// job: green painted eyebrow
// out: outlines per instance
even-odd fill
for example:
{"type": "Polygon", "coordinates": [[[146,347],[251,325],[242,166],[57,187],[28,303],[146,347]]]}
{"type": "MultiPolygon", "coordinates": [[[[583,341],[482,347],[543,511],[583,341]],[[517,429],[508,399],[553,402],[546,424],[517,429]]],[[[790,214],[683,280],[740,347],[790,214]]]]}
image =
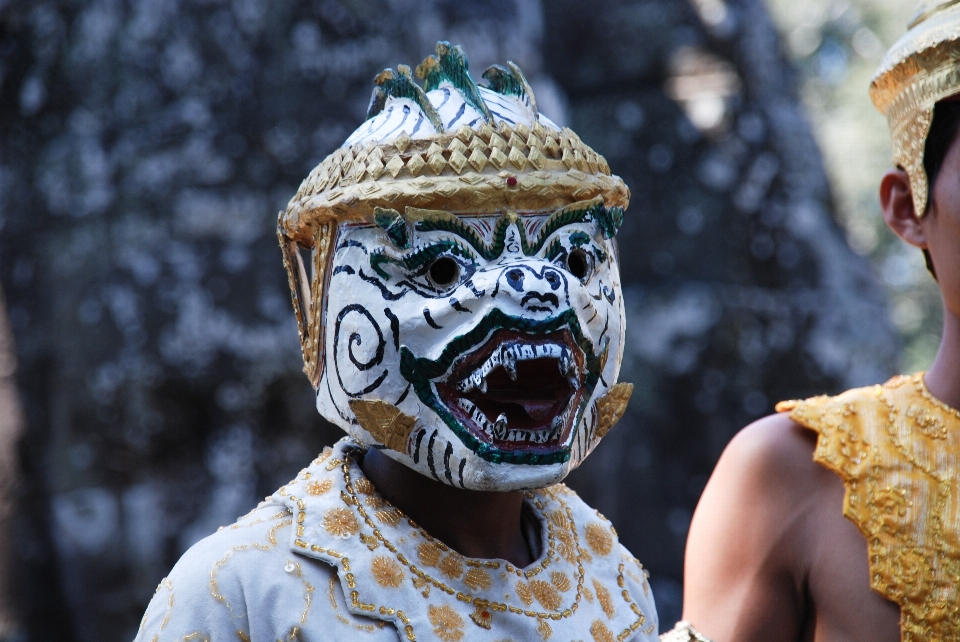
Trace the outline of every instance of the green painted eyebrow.
{"type": "MultiPolygon", "coordinates": [[[[553,213],[546,221],[533,243],[528,240],[524,225],[517,225],[523,253],[529,257],[539,253],[547,239],[556,231],[567,225],[589,221],[596,221],[605,238],[614,238],[623,220],[623,209],[619,207],[607,209],[604,205],[601,198],[597,198],[567,206],[553,213]]],[[[406,208],[407,220],[414,220],[414,228],[419,232],[441,231],[455,234],[471,245],[478,254],[486,260],[492,260],[501,254],[504,248],[506,233],[509,225],[517,221],[517,215],[513,213],[504,214],[495,224],[492,243],[487,244],[475,230],[453,214],[443,211],[406,208]]]]}
{"type": "Polygon", "coordinates": [[[475,257],[471,252],[456,241],[450,240],[442,240],[425,246],[398,259],[389,256],[382,251],[375,251],[370,258],[371,268],[386,280],[390,279],[389,274],[380,266],[385,263],[399,265],[409,272],[415,272],[422,269],[438,257],[444,254],[453,254],[472,261],[475,257]]]}

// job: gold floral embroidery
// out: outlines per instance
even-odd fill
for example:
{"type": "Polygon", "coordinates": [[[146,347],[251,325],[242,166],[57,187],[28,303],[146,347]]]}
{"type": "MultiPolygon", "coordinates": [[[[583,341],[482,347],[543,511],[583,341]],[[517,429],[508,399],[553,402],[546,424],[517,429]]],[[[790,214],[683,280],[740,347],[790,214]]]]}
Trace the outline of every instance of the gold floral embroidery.
{"type": "Polygon", "coordinates": [[[442,551],[434,542],[423,542],[418,547],[418,558],[423,565],[433,567],[438,564],[442,556],[442,551]]]}
{"type": "Polygon", "coordinates": [[[897,530],[907,516],[908,511],[912,504],[902,489],[891,487],[876,491],[872,499],[872,503],[876,510],[869,519],[870,532],[882,531],[895,536],[897,530]]]}
{"type": "Polygon", "coordinates": [[[464,583],[475,591],[489,589],[492,585],[492,579],[488,573],[482,569],[478,568],[469,568],[464,578],[464,583]]]}
{"type": "Polygon", "coordinates": [[[415,589],[419,590],[423,589],[421,593],[425,598],[429,597],[431,586],[429,579],[421,575],[413,574],[411,578],[415,589]]]}
{"type": "MultiPolygon", "coordinates": [[[[562,620],[576,615],[584,589],[584,560],[592,559],[585,547],[581,547],[580,540],[584,531],[574,520],[574,513],[559,495],[574,495],[561,484],[537,491],[524,491],[525,497],[545,520],[547,547],[543,561],[535,566],[521,569],[504,562],[466,559],[421,531],[397,509],[391,507],[380,511],[368,510],[366,499],[356,493],[361,484],[352,482],[352,478],[359,480],[362,476],[354,473],[357,464],[348,450],[340,464],[346,488],[341,494],[342,501],[353,509],[372,534],[361,533],[361,542],[371,550],[383,546],[400,565],[405,577],[407,566],[413,586],[428,600],[433,587],[464,602],[489,608],[492,619],[500,612],[538,620],[538,633],[551,633],[549,626],[539,627],[540,620],[562,620]],[[489,582],[494,585],[488,569],[501,569],[502,580],[514,574],[523,579],[517,583],[517,603],[527,607],[509,604],[510,594],[504,595],[505,603],[481,599],[469,591],[487,590],[484,586],[489,582]],[[417,548],[413,556],[399,549],[406,539],[375,523],[374,519],[383,520],[379,512],[391,512],[397,523],[406,520],[413,529],[405,534],[411,539],[422,538],[420,542],[410,541],[409,545],[417,548]],[[561,594],[552,581],[564,586],[568,583],[570,592],[576,585],[576,595],[565,608],[561,594]],[[462,581],[462,588],[425,572],[429,567],[437,567],[441,575],[462,581]],[[568,557],[575,568],[561,577],[555,574],[563,567],[561,557],[568,557]],[[536,600],[549,611],[528,610],[536,600]],[[419,565],[413,564],[410,556],[419,559],[419,565]],[[568,530],[560,530],[556,524],[562,525],[568,530]]],[[[349,596],[355,607],[370,611],[377,610],[377,605],[360,603],[358,590],[354,589],[349,596]]],[[[333,551],[325,552],[340,559],[350,588],[354,588],[346,558],[333,551]]],[[[413,628],[397,610],[408,639],[414,639],[413,628]]],[[[392,609],[384,605],[379,607],[381,613],[391,616],[392,609]]],[[[445,632],[456,636],[456,627],[446,627],[445,632]]],[[[309,549],[322,552],[327,550],[313,544],[309,549]]],[[[485,620],[483,614],[474,612],[482,624],[485,620]]],[[[624,599],[631,604],[628,594],[624,591],[624,599]]],[[[298,540],[297,546],[307,547],[298,540]]]]}
{"type": "Polygon", "coordinates": [[[434,634],[444,642],[457,642],[463,638],[464,634],[463,628],[464,622],[462,618],[450,607],[445,605],[441,606],[430,605],[428,608],[428,617],[431,623],[434,627],[434,634]]]}
{"type": "Polygon", "coordinates": [[[530,591],[539,603],[547,610],[557,610],[561,603],[561,598],[560,594],[554,586],[544,581],[535,579],[529,582],[530,591]]]}
{"type": "Polygon", "coordinates": [[[362,533],[360,535],[361,540],[371,551],[376,549],[380,546],[380,542],[376,537],[362,533]]]}
{"type": "Polygon", "coordinates": [[[361,477],[352,482],[356,493],[365,495],[369,495],[375,492],[373,484],[365,477],[361,477]]]}
{"type": "Polygon", "coordinates": [[[388,505],[387,502],[380,497],[375,495],[371,495],[366,498],[365,503],[372,508],[376,510],[381,509],[388,505]]]}
{"type": "Polygon", "coordinates": [[[374,514],[376,518],[382,522],[391,526],[396,526],[402,518],[402,513],[398,510],[392,507],[391,509],[377,510],[374,514]]]}
{"type": "Polygon", "coordinates": [[[556,588],[563,592],[570,590],[572,586],[571,581],[568,575],[561,571],[555,571],[551,573],[551,581],[556,588]]]}
{"type": "Polygon", "coordinates": [[[315,480],[309,483],[306,487],[307,493],[314,496],[318,496],[323,494],[330,490],[333,485],[333,480],[328,478],[327,479],[315,480]]]}
{"type": "Polygon", "coordinates": [[[540,618],[538,622],[537,631],[541,636],[543,640],[547,640],[551,637],[552,633],[552,628],[549,624],[544,618],[540,618]]]}
{"type": "Polygon", "coordinates": [[[529,606],[533,603],[534,597],[530,588],[525,581],[520,580],[516,584],[516,592],[518,597],[525,605],[529,606]]]}
{"type": "Polygon", "coordinates": [[[922,433],[931,438],[936,439],[947,439],[947,429],[942,419],[931,414],[925,409],[919,406],[912,405],[907,409],[906,416],[912,418],[922,433]]]}
{"type": "Polygon", "coordinates": [[[608,618],[612,618],[615,612],[615,608],[609,590],[601,583],[597,579],[593,579],[593,584],[596,595],[601,607],[608,618]]]}
{"type": "Polygon", "coordinates": [[[591,593],[590,589],[584,586],[582,589],[583,595],[590,604],[594,601],[594,597],[592,591],[591,593]]]}
{"type": "Polygon", "coordinates": [[[332,536],[341,539],[345,539],[356,533],[359,529],[359,525],[353,514],[347,508],[332,508],[324,514],[323,525],[324,529],[332,536]]]}
{"type": "Polygon", "coordinates": [[[557,510],[551,512],[549,516],[551,521],[558,529],[565,530],[569,529],[569,521],[566,515],[563,511],[557,510]]]}
{"type": "Polygon", "coordinates": [[[601,620],[595,620],[591,625],[589,631],[596,642],[616,642],[613,634],[601,620]]]}
{"type": "Polygon", "coordinates": [[[404,577],[404,573],[397,562],[390,558],[382,555],[374,558],[371,564],[371,571],[375,579],[380,586],[387,588],[396,588],[400,587],[404,577]]]}
{"type": "Polygon", "coordinates": [[[956,492],[960,468],[960,412],[931,396],[924,383],[922,372],[909,377],[896,377],[883,385],[851,390],[837,397],[818,397],[777,407],[789,411],[792,419],[818,433],[814,460],[839,474],[846,487],[844,513],[863,532],[868,544],[872,588],[900,606],[901,638],[919,642],[960,639],[960,586],[955,579],[960,575],[960,501],[956,492]]]}
{"type": "Polygon", "coordinates": [[[439,570],[445,575],[452,579],[460,578],[463,574],[463,565],[461,557],[453,553],[449,553],[443,558],[438,565],[439,570]]]}
{"type": "Polygon", "coordinates": [[[593,552],[601,556],[609,554],[612,550],[613,542],[612,536],[606,527],[598,523],[591,523],[586,526],[585,531],[586,540],[593,552]]]}
{"type": "Polygon", "coordinates": [[[477,603],[474,612],[470,614],[470,618],[479,626],[485,629],[491,629],[493,616],[492,610],[490,608],[489,604],[477,603]]]}
{"type": "Polygon", "coordinates": [[[554,533],[556,540],[556,549],[559,554],[570,563],[576,563],[577,553],[577,548],[570,530],[561,530],[558,528],[554,533]]]}

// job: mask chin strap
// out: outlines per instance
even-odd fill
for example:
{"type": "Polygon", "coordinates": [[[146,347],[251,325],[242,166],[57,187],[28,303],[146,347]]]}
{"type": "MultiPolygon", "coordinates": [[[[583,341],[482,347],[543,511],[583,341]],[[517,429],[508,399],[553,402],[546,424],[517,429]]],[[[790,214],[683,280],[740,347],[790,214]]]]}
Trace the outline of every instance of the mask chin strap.
{"type": "Polygon", "coordinates": [[[328,221],[320,224],[313,238],[313,247],[303,247],[287,236],[282,227],[278,225],[278,237],[286,270],[299,333],[304,364],[304,371],[314,388],[318,389],[323,373],[323,360],[325,337],[325,328],[322,322],[325,302],[324,294],[328,284],[329,272],[328,268],[333,240],[336,232],[336,222],[328,221]],[[311,274],[307,273],[307,262],[304,257],[305,252],[310,252],[311,274]]]}

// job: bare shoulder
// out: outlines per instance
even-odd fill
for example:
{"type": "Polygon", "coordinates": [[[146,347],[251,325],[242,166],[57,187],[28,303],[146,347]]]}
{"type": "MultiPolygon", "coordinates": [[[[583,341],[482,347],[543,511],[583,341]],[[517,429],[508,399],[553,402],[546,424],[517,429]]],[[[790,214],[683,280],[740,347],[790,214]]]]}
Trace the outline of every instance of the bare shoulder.
{"type": "Polygon", "coordinates": [[[810,566],[809,536],[815,527],[823,493],[831,488],[829,473],[812,460],[817,436],[785,415],[770,415],[746,427],[727,445],[698,504],[688,538],[685,565],[684,617],[717,642],[761,640],[796,640],[805,622],[805,584],[810,566]]]}
{"type": "Polygon", "coordinates": [[[786,415],[779,414],[765,417],[747,426],[734,437],[724,451],[700,500],[692,526],[691,539],[695,545],[701,533],[730,533],[736,542],[753,541],[753,551],[775,541],[778,547],[769,551],[771,559],[777,554],[796,571],[802,564],[802,551],[809,545],[804,533],[817,519],[829,496],[842,495],[842,484],[838,478],[813,460],[816,443],[816,434],[795,422],[786,415]]]}
{"type": "Polygon", "coordinates": [[[732,483],[746,491],[755,492],[762,496],[781,492],[800,493],[812,491],[823,481],[822,468],[813,461],[813,454],[816,444],[816,434],[797,423],[784,414],[775,414],[763,418],[747,426],[736,435],[727,446],[718,463],[713,476],[717,483],[732,483]]]}
{"type": "Polygon", "coordinates": [[[797,641],[816,627],[818,639],[871,640],[897,640],[899,609],[870,590],[866,542],[853,523],[843,516],[844,483],[836,474],[813,460],[817,435],[784,415],[772,415],[747,426],[728,444],[699,502],[688,536],[685,564],[684,617],[715,642],[758,642],[797,641]]]}

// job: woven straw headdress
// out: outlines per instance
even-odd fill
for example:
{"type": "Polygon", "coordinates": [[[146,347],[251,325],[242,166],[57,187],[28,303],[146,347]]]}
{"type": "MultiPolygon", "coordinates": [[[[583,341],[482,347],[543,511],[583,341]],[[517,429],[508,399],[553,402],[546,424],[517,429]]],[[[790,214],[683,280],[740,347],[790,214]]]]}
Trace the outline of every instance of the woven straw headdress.
{"type": "Polygon", "coordinates": [[[472,80],[462,50],[440,41],[436,57],[430,56],[415,70],[423,86],[414,82],[409,66],[379,73],[365,123],[309,174],[278,219],[278,231],[298,322],[306,373],[315,387],[319,385],[323,366],[323,310],[331,248],[340,222],[375,222],[375,214],[386,210],[404,213],[407,207],[419,210],[443,210],[458,215],[504,212],[543,212],[600,197],[607,208],[626,208],[630,192],[619,176],[612,175],[605,159],[583,143],[571,129],[560,128],[538,112],[534,95],[522,73],[513,63],[489,68],[483,75],[489,86],[480,87],[472,80]],[[300,250],[311,252],[305,261],[300,250]]]}
{"type": "Polygon", "coordinates": [[[926,211],[929,185],[923,165],[925,144],[933,117],[934,106],[937,102],[960,92],[960,0],[920,0],[906,34],[892,46],[882,61],[871,84],[870,93],[874,105],[887,117],[892,139],[894,161],[908,173],[916,213],[922,217],[926,211]]]}

